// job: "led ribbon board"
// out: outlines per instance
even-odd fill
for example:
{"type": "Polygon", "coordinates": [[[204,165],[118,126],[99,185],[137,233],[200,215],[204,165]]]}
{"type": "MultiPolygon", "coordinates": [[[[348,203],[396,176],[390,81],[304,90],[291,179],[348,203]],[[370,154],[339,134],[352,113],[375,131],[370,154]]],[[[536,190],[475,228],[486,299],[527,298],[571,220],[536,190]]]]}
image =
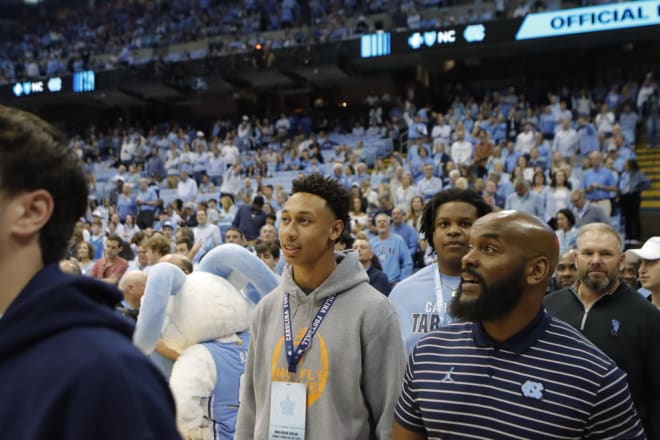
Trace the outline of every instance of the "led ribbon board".
{"type": "Polygon", "coordinates": [[[516,35],[515,40],[523,40],[547,38],[595,32],[627,29],[631,28],[656,25],[660,24],[660,0],[640,1],[617,3],[596,6],[530,14],[525,17],[516,35]]]}

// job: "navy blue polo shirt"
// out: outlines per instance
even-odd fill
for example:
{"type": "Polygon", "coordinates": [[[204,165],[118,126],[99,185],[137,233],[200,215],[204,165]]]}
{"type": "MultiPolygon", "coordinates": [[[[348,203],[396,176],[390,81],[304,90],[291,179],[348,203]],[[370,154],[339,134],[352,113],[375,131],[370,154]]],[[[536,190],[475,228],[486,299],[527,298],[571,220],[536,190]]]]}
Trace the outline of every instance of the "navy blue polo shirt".
{"type": "Polygon", "coordinates": [[[425,433],[430,438],[454,439],[471,438],[505,439],[572,438],[645,438],[643,429],[630,398],[624,373],[605,355],[570,326],[552,317],[541,308],[536,318],[524,329],[505,342],[495,342],[478,323],[455,323],[428,334],[420,341],[409,359],[400,397],[395,410],[395,420],[406,429],[425,433]]]}

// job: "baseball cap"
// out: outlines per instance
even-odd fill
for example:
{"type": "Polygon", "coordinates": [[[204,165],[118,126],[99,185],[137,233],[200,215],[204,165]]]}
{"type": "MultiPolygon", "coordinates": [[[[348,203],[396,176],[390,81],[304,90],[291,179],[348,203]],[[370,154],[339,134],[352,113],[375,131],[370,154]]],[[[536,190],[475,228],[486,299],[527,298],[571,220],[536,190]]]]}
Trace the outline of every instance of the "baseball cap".
{"type": "Polygon", "coordinates": [[[123,183],[124,179],[120,174],[118,174],[112,177],[112,182],[122,181],[123,183]]]}
{"type": "Polygon", "coordinates": [[[163,223],[163,228],[168,227],[172,229],[174,229],[174,226],[172,222],[167,221],[163,223]]]}
{"type": "Polygon", "coordinates": [[[660,236],[655,236],[648,239],[640,249],[630,249],[630,251],[638,256],[643,259],[648,260],[655,260],[660,259],[660,236]]]}
{"type": "Polygon", "coordinates": [[[102,214],[100,210],[99,209],[95,209],[92,213],[92,216],[101,217],[102,217],[102,214]]]}
{"type": "Polygon", "coordinates": [[[202,131],[197,131],[197,134],[196,132],[197,137],[202,137],[204,136],[204,132],[202,131]]]}
{"type": "Polygon", "coordinates": [[[187,202],[185,203],[184,203],[183,207],[186,208],[195,209],[195,204],[192,202],[187,202]]]}

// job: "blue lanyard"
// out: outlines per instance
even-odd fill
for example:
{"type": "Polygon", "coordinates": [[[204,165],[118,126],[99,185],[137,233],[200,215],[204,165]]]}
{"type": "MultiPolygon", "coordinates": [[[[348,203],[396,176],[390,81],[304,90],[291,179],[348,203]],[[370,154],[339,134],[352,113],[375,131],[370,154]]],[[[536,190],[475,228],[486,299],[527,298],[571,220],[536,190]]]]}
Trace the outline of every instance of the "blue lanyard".
{"type": "Polygon", "coordinates": [[[305,352],[309,348],[311,341],[331,307],[337,296],[331,296],[327,298],[319,310],[297,348],[294,348],[293,336],[291,326],[291,321],[289,301],[289,294],[285,292],[283,300],[284,328],[284,334],[289,373],[296,374],[297,365],[305,352]]]}

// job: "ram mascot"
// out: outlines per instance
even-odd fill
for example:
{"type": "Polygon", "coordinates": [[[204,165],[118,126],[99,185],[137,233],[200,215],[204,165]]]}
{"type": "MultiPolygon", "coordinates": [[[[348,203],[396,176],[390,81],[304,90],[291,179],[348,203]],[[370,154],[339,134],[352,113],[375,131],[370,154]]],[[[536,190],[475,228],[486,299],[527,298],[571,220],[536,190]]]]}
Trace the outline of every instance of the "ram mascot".
{"type": "Polygon", "coordinates": [[[239,385],[246,361],[250,336],[248,332],[252,308],[259,299],[277,286],[278,278],[259,258],[241,246],[233,244],[223,244],[210,251],[201,261],[197,270],[189,275],[171,263],[159,263],[150,268],[134,336],[134,342],[146,354],[153,352],[160,339],[180,355],[172,368],[170,384],[177,406],[177,424],[184,439],[233,439],[239,402],[239,385]]]}

